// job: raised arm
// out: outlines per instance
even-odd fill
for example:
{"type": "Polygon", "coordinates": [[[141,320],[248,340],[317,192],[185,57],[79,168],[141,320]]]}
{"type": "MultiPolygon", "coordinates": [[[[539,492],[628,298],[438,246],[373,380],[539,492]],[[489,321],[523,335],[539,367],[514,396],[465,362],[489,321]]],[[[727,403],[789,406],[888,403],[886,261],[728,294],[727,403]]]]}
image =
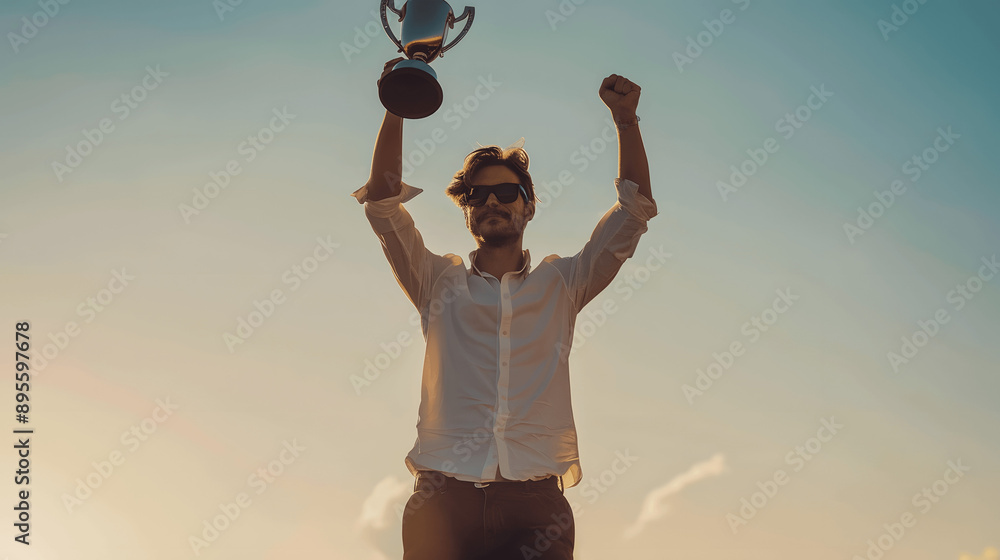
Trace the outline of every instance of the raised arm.
{"type": "MultiPolygon", "coordinates": [[[[369,181],[368,200],[376,201],[393,196],[399,193],[401,188],[402,150],[402,132],[403,118],[386,111],[381,127],[378,134],[372,160],[372,165],[369,181]]],[[[395,64],[404,58],[396,58],[386,63],[383,73],[378,82],[390,72],[395,64]]]]}
{"type": "Polygon", "coordinates": [[[619,178],[631,180],[639,186],[638,193],[652,202],[648,161],[638,125],[637,106],[641,91],[641,87],[619,75],[614,74],[604,79],[600,89],[600,97],[611,111],[614,121],[619,124],[618,129],[619,162],[618,169],[619,178]]]}
{"type": "Polygon", "coordinates": [[[636,111],[640,87],[617,74],[604,79],[599,91],[600,97],[608,107],[619,126],[619,177],[615,182],[617,200],[601,219],[581,251],[575,255],[550,261],[565,277],[570,296],[579,311],[610,284],[627,258],[633,256],[641,235],[647,231],[647,221],[658,214],[651,192],[648,163],[636,121],[636,111]]]}
{"type": "MultiPolygon", "coordinates": [[[[419,194],[423,190],[403,182],[401,176],[402,156],[402,118],[387,111],[377,137],[369,180],[351,195],[365,205],[365,213],[374,231],[380,240],[383,251],[401,288],[416,308],[422,311],[428,306],[435,281],[452,262],[451,258],[435,254],[426,248],[421,235],[403,204],[419,194]]],[[[387,62],[383,78],[399,59],[387,62]]]]}

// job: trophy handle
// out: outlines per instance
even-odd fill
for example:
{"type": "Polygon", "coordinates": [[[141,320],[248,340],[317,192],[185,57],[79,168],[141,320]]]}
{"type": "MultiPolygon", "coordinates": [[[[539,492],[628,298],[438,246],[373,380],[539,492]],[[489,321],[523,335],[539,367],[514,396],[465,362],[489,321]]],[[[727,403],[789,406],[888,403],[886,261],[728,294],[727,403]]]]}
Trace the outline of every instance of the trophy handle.
{"type": "MultiPolygon", "coordinates": [[[[394,44],[398,47],[398,52],[403,52],[403,46],[401,42],[394,34],[389,26],[386,12],[387,8],[399,16],[399,21],[403,21],[403,13],[395,8],[394,4],[394,0],[382,0],[380,8],[381,20],[385,31],[394,44]]],[[[404,4],[403,10],[405,11],[406,5],[404,4]]]]}
{"type": "Polygon", "coordinates": [[[468,32],[474,19],[475,9],[476,8],[467,6],[461,16],[457,18],[453,18],[449,23],[449,27],[453,27],[455,23],[459,22],[468,18],[464,27],[458,36],[452,42],[447,45],[442,47],[438,56],[442,57],[445,52],[457,44],[468,32]]]}

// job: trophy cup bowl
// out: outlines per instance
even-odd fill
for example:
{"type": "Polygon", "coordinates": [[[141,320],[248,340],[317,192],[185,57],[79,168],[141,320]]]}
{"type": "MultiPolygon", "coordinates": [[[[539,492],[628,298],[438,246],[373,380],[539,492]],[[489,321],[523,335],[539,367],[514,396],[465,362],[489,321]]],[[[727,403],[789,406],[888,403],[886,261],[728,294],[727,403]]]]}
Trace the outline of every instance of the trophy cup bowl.
{"type": "Polygon", "coordinates": [[[419,119],[429,116],[438,110],[443,100],[443,91],[432,68],[420,60],[409,59],[397,63],[381,82],[379,88],[379,98],[385,108],[396,115],[409,119],[419,119]]]}
{"type": "Polygon", "coordinates": [[[431,115],[439,109],[443,101],[443,91],[438,81],[436,72],[428,64],[457,44],[467,34],[474,18],[474,8],[466,7],[462,15],[456,18],[449,4],[444,0],[407,0],[401,11],[396,9],[393,0],[382,0],[380,9],[383,27],[390,38],[407,59],[396,64],[379,84],[379,98],[385,108],[394,114],[407,119],[420,119],[431,115]],[[402,23],[401,40],[396,38],[388,24],[387,9],[397,14],[402,23]],[[466,20],[464,28],[454,41],[446,45],[447,30],[454,27],[455,22],[466,20]]]}

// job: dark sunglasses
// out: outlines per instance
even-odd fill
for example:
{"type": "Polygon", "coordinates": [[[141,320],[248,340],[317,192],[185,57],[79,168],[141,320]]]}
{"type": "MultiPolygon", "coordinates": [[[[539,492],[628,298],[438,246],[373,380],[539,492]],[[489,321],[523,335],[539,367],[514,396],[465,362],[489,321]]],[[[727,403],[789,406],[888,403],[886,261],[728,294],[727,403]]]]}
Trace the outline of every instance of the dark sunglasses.
{"type": "Polygon", "coordinates": [[[526,203],[528,202],[528,196],[523,186],[517,183],[504,183],[495,185],[474,185],[470,187],[470,192],[461,196],[464,205],[476,207],[481,206],[486,203],[491,193],[495,194],[498,201],[505,204],[514,203],[519,195],[523,195],[526,203]]]}

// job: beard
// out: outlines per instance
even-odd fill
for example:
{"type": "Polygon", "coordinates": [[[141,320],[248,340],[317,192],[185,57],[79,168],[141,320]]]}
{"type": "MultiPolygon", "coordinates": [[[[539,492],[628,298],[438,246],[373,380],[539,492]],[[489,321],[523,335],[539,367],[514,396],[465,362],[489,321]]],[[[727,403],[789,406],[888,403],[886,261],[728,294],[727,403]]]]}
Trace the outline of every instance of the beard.
{"type": "Polygon", "coordinates": [[[523,225],[517,216],[501,214],[497,217],[488,216],[469,223],[469,228],[474,237],[482,246],[493,247],[504,247],[516,244],[522,233],[523,225]]]}

